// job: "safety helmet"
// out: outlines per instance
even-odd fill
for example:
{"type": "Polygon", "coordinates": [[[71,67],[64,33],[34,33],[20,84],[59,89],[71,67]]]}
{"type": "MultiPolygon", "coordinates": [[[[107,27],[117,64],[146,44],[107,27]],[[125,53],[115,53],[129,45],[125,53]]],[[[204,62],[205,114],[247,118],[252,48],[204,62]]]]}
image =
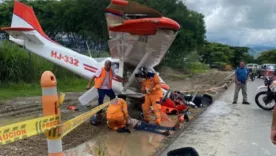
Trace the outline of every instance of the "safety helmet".
{"type": "Polygon", "coordinates": [[[148,69],[147,71],[146,67],[140,67],[139,69],[141,77],[146,78],[148,73],[148,69]]]}
{"type": "Polygon", "coordinates": [[[143,66],[138,69],[142,72],[147,72],[147,71],[146,67],[143,67],[143,66]]]}
{"type": "Polygon", "coordinates": [[[95,115],[93,115],[90,119],[90,123],[93,125],[98,125],[99,124],[98,121],[96,113],[95,115]]]}
{"type": "Polygon", "coordinates": [[[115,96],[115,99],[114,97],[111,101],[110,99],[110,104],[117,104],[118,102],[118,96],[115,96]]]}

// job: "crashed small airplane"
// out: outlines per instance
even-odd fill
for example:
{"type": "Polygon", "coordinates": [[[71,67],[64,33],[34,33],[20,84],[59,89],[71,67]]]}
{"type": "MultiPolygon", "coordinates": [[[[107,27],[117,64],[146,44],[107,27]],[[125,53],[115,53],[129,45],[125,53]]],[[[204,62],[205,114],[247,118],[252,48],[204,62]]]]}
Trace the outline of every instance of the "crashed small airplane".
{"type": "MultiPolygon", "coordinates": [[[[90,80],[97,70],[103,66],[105,61],[109,59],[112,63],[112,66],[116,74],[129,81],[125,84],[121,83],[117,79],[113,79],[113,88],[116,94],[120,94],[123,93],[132,98],[144,98],[139,85],[135,79],[135,74],[140,67],[144,66],[155,72],[154,67],[158,65],[164,56],[174,40],[180,27],[178,23],[168,18],[162,16],[160,12],[134,2],[123,0],[111,0],[110,4],[105,10],[106,19],[109,32],[109,39],[108,41],[111,57],[102,59],[88,57],[63,46],[60,44],[54,41],[45,34],[32,8],[20,2],[14,1],[14,7],[11,26],[0,29],[6,31],[9,35],[9,40],[24,47],[33,53],[42,57],[77,74],[86,79],[90,80]]],[[[86,105],[91,101],[98,96],[97,90],[93,87],[81,96],[79,100],[82,105],[86,105]]],[[[165,86],[164,92],[165,94],[167,88],[165,86]]]]}

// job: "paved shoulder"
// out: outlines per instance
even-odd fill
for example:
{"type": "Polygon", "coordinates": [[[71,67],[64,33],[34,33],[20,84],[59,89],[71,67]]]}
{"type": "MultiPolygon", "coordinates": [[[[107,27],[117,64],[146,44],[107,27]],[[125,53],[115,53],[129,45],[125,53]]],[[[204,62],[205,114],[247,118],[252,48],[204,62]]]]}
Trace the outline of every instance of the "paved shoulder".
{"type": "Polygon", "coordinates": [[[256,81],[248,83],[248,99],[251,105],[242,105],[242,96],[240,91],[238,104],[234,105],[232,103],[234,92],[234,85],[231,86],[220,98],[186,129],[162,155],[166,156],[167,151],[183,147],[194,147],[198,152],[200,156],[257,156],[276,155],[276,146],[273,145],[270,140],[270,128],[272,116],[272,111],[265,111],[257,107],[254,101],[255,92],[258,86],[262,84],[262,80],[256,79],[256,81]]]}

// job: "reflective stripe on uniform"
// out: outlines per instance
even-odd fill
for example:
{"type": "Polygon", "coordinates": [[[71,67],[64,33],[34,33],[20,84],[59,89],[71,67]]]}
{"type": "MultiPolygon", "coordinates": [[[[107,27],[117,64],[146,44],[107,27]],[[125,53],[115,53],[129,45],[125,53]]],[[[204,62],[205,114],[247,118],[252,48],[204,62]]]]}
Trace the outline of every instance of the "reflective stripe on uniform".
{"type": "Polygon", "coordinates": [[[42,88],[42,95],[45,96],[52,95],[56,95],[57,94],[57,90],[56,87],[50,87],[48,88],[42,88]]]}
{"type": "Polygon", "coordinates": [[[62,152],[62,144],[61,140],[47,140],[48,148],[48,153],[57,153],[62,152]]]}

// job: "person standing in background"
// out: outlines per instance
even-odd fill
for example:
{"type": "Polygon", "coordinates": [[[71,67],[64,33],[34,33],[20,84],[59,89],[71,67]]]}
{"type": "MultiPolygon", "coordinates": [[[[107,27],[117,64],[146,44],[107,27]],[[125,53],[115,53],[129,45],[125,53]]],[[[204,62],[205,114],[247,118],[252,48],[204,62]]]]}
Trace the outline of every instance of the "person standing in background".
{"type": "Polygon", "coordinates": [[[240,67],[236,69],[235,74],[235,90],[234,95],[233,104],[237,104],[238,96],[240,89],[242,89],[243,101],[242,105],[243,104],[249,104],[247,105],[251,104],[247,101],[247,82],[249,74],[249,70],[245,67],[245,65],[244,61],[240,61],[240,67]]]}

